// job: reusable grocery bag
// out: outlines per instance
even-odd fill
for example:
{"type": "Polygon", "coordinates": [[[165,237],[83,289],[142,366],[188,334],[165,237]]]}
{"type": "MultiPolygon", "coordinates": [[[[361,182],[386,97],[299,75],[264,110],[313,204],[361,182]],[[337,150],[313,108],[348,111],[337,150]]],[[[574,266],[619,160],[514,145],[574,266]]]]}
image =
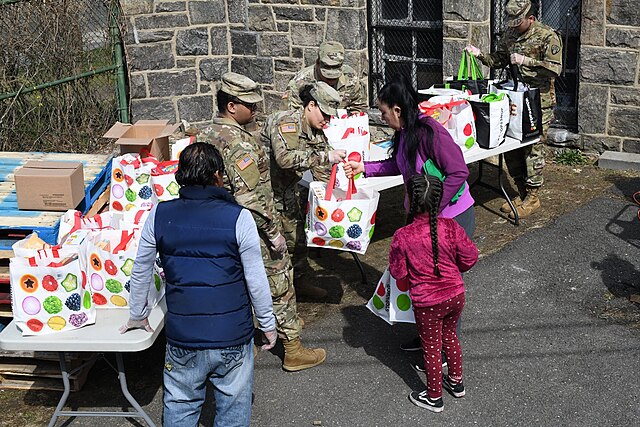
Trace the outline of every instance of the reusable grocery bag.
{"type": "MultiPolygon", "coordinates": [[[[119,308],[128,307],[129,303],[130,279],[133,269],[138,248],[140,233],[139,229],[131,230],[104,230],[91,236],[86,252],[88,258],[87,277],[93,296],[93,300],[97,307],[119,308]]],[[[164,282],[162,273],[158,265],[154,265],[153,279],[153,285],[150,289],[148,296],[148,304],[153,307],[158,303],[164,294],[164,282]]]]}
{"type": "Polygon", "coordinates": [[[447,80],[441,85],[436,86],[451,89],[456,89],[464,91],[469,91],[473,94],[484,94],[488,93],[488,88],[491,80],[484,79],[481,67],[474,56],[463,50],[457,77],[452,80],[447,80]]]}
{"type": "Polygon", "coordinates": [[[390,324],[398,322],[411,323],[415,323],[412,303],[409,294],[409,288],[408,279],[406,278],[401,281],[397,281],[390,273],[388,266],[378,282],[374,293],[366,305],[369,310],[390,324]]]}
{"type": "Polygon", "coordinates": [[[114,211],[109,211],[98,214],[91,217],[87,217],[83,216],[82,212],[75,210],[69,210],[64,213],[60,219],[57,241],[58,244],[62,243],[67,236],[78,230],[84,229],[89,230],[99,230],[105,228],[118,228],[122,219],[122,213],[114,211]]]}
{"type": "Polygon", "coordinates": [[[348,160],[360,162],[368,159],[368,154],[370,137],[369,128],[369,119],[367,113],[361,112],[348,116],[345,114],[340,117],[332,117],[324,132],[328,142],[333,149],[343,149],[347,151],[347,156],[348,160]]]}
{"type": "Polygon", "coordinates": [[[315,181],[310,183],[305,227],[308,247],[321,247],[364,254],[365,253],[374,231],[376,212],[380,194],[375,190],[361,188],[356,190],[353,180],[349,180],[349,187],[346,192],[334,187],[337,169],[335,164],[328,184],[315,181]]]}
{"type": "Polygon", "coordinates": [[[538,88],[530,88],[525,83],[518,82],[517,78],[513,81],[506,81],[493,84],[490,89],[492,93],[504,93],[510,98],[510,115],[509,124],[506,135],[522,141],[538,137],[542,134],[542,113],[540,95],[538,88]]]}
{"type": "Polygon", "coordinates": [[[505,137],[509,124],[509,112],[510,106],[508,97],[505,93],[499,94],[492,93],[483,95],[472,95],[469,100],[473,112],[475,116],[475,122],[478,144],[481,148],[490,149],[498,146],[505,141],[505,137]]]}
{"type": "Polygon", "coordinates": [[[463,153],[473,148],[476,143],[476,130],[473,112],[469,103],[466,99],[460,99],[456,100],[450,97],[444,96],[434,96],[428,100],[420,103],[419,108],[420,113],[428,115],[436,120],[445,127],[456,143],[461,149],[463,153]]]}
{"type": "Polygon", "coordinates": [[[83,272],[81,258],[78,254],[68,255],[53,248],[39,251],[39,256],[30,258],[20,257],[11,258],[10,263],[11,297],[14,321],[24,336],[31,335],[39,335],[74,329],[95,323],[95,310],[90,291],[86,287],[86,276],[83,272]]]}
{"type": "Polygon", "coordinates": [[[178,168],[178,160],[170,161],[158,163],[151,171],[151,180],[155,195],[156,195],[158,202],[160,202],[174,199],[179,197],[179,186],[175,179],[175,174],[178,168]]]}
{"type": "Polygon", "coordinates": [[[158,203],[158,198],[152,188],[151,175],[152,169],[159,163],[156,159],[148,155],[145,157],[135,154],[128,153],[112,159],[112,170],[110,200],[110,211],[127,211],[133,209],[146,208],[150,208],[158,203]]]}

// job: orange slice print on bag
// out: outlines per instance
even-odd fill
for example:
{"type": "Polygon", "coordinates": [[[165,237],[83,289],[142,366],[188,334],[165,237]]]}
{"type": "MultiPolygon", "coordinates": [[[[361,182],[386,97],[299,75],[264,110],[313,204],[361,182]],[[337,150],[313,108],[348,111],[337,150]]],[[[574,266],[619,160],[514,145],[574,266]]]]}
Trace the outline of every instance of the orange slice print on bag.
{"type": "Polygon", "coordinates": [[[102,262],[100,258],[96,253],[92,253],[90,257],[90,266],[96,271],[100,271],[102,268],[102,262]]]}
{"type": "Polygon", "coordinates": [[[122,182],[124,179],[124,174],[122,170],[118,168],[114,168],[116,169],[113,169],[112,174],[113,179],[117,182],[122,182]]]}
{"type": "Polygon", "coordinates": [[[21,277],[20,281],[20,285],[22,290],[27,293],[32,293],[36,292],[39,286],[39,282],[37,278],[30,274],[26,274],[21,277]]]}
{"type": "Polygon", "coordinates": [[[318,219],[322,221],[326,220],[328,216],[329,215],[327,210],[321,207],[317,207],[315,210],[315,214],[318,219]]]}

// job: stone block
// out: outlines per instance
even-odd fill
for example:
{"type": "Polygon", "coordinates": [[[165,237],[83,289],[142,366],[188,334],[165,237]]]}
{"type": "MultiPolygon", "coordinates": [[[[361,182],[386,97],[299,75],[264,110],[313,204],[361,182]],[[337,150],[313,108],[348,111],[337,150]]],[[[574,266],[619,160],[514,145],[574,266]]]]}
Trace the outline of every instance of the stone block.
{"type": "Polygon", "coordinates": [[[285,72],[290,72],[294,73],[299,71],[302,67],[301,61],[293,59],[274,59],[274,71],[285,72]]]}
{"type": "Polygon", "coordinates": [[[590,45],[591,46],[604,46],[605,20],[604,16],[605,6],[605,0],[582,0],[582,12],[581,31],[580,42],[582,46],[590,45]]]}
{"type": "Polygon", "coordinates": [[[284,93],[285,89],[286,90],[290,80],[294,77],[295,73],[281,72],[274,72],[274,78],[273,85],[276,92],[284,93]]]}
{"type": "Polygon", "coordinates": [[[282,98],[282,93],[273,92],[267,91],[262,92],[264,99],[265,111],[266,113],[278,111],[285,109],[285,102],[282,98]]]}
{"type": "Polygon", "coordinates": [[[153,43],[163,41],[172,40],[175,33],[171,30],[155,30],[153,31],[137,31],[138,38],[139,43],[153,43]]]}
{"type": "Polygon", "coordinates": [[[152,13],[154,0],[119,0],[123,11],[126,16],[139,15],[139,14],[152,13]]]}
{"type": "Polygon", "coordinates": [[[211,55],[228,55],[228,42],[227,29],[224,25],[220,27],[213,27],[210,29],[211,45],[211,55]]]}
{"type": "Polygon", "coordinates": [[[180,120],[185,120],[190,123],[212,120],[214,112],[214,99],[213,95],[207,94],[208,95],[186,97],[177,99],[178,116],[180,120]]]}
{"type": "Polygon", "coordinates": [[[157,2],[155,8],[155,12],[159,13],[166,12],[182,12],[186,11],[186,1],[174,1],[172,2],[157,2]]]}
{"type": "Polygon", "coordinates": [[[640,88],[624,87],[610,87],[611,103],[614,104],[621,105],[640,106],[640,88]]]}
{"type": "Polygon", "coordinates": [[[196,55],[207,55],[209,46],[208,30],[204,27],[192,28],[185,30],[181,30],[177,32],[176,41],[176,49],[177,55],[183,56],[196,55]]]}
{"type": "Polygon", "coordinates": [[[171,71],[159,72],[151,72],[147,74],[147,78],[149,86],[150,97],[158,97],[195,94],[197,90],[196,70],[192,69],[175,72],[171,71]]]}
{"type": "Polygon", "coordinates": [[[608,126],[608,134],[611,135],[629,138],[640,138],[640,107],[617,107],[612,106],[609,111],[608,126]]]}
{"type": "Polygon", "coordinates": [[[318,57],[318,49],[319,48],[316,47],[312,48],[305,48],[303,53],[304,65],[305,67],[313,64],[317,61],[318,57]]]}
{"type": "Polygon", "coordinates": [[[315,7],[315,20],[324,22],[326,17],[326,8],[315,7]]]}
{"type": "Polygon", "coordinates": [[[341,0],[301,0],[300,3],[304,5],[309,5],[328,6],[340,6],[341,4],[341,0]]]}
{"type": "Polygon", "coordinates": [[[458,21],[472,21],[479,22],[489,19],[489,11],[490,9],[489,2],[481,1],[455,0],[443,0],[443,17],[445,20],[458,21]]]}
{"type": "Polygon", "coordinates": [[[272,83],[273,79],[273,62],[271,58],[256,58],[236,57],[232,57],[231,64],[231,71],[246,75],[248,77],[259,83],[268,84],[272,83]]]}
{"type": "Polygon", "coordinates": [[[210,81],[219,81],[222,75],[229,70],[228,59],[226,58],[207,58],[200,61],[199,68],[201,80],[210,81]]]}
{"type": "Polygon", "coordinates": [[[313,8],[309,7],[293,6],[295,7],[284,7],[274,6],[273,11],[277,20],[294,21],[313,21],[314,12],[313,8]]]}
{"type": "Polygon", "coordinates": [[[230,32],[232,52],[233,55],[257,55],[257,35],[255,32],[235,31],[231,30],[230,32]]]}
{"type": "Polygon", "coordinates": [[[634,153],[640,154],[640,140],[634,139],[623,139],[622,142],[622,150],[623,152],[634,153]]]}
{"type": "Polygon", "coordinates": [[[294,45],[303,46],[319,46],[323,40],[323,25],[307,23],[291,23],[290,26],[291,40],[294,45]]]}
{"type": "MultiPolygon", "coordinates": [[[[609,46],[640,50],[640,29],[630,29],[612,28],[608,28],[606,34],[606,45],[609,46]]],[[[640,22],[638,24],[640,27],[640,22]]]]}
{"type": "Polygon", "coordinates": [[[598,166],[603,169],[622,170],[640,170],[640,154],[611,151],[603,152],[598,161],[598,166]]]}
{"type": "Polygon", "coordinates": [[[248,29],[255,31],[276,31],[276,24],[271,9],[271,7],[263,5],[249,5],[248,10],[248,29]]]}
{"type": "Polygon", "coordinates": [[[580,67],[579,69],[581,81],[594,83],[623,85],[628,84],[633,84],[636,76],[636,69],[638,57],[638,53],[629,51],[620,51],[612,49],[601,48],[583,47],[580,53],[580,67]]]}
{"type": "Polygon", "coordinates": [[[291,50],[291,57],[296,58],[303,58],[304,51],[302,48],[296,47],[292,47],[291,50]]]}
{"type": "Polygon", "coordinates": [[[195,68],[196,64],[196,58],[179,58],[181,59],[176,59],[176,68],[195,68]]]}
{"type": "Polygon", "coordinates": [[[186,14],[180,13],[182,14],[158,14],[135,17],[135,25],[138,30],[148,29],[171,28],[189,27],[189,21],[186,14]]]}
{"type": "Polygon", "coordinates": [[[298,0],[262,0],[261,3],[268,4],[297,4],[299,3],[298,0]]]}
{"type": "Polygon", "coordinates": [[[287,22],[278,22],[277,24],[276,22],[277,31],[280,32],[284,33],[288,33],[290,29],[290,24],[287,22]]]}
{"type": "Polygon", "coordinates": [[[242,23],[244,24],[247,20],[248,10],[247,4],[245,0],[226,0],[229,19],[229,23],[242,23]]]}
{"type": "Polygon", "coordinates": [[[334,40],[342,43],[345,49],[359,50],[367,47],[367,24],[366,11],[363,9],[356,10],[335,8],[337,9],[328,9],[327,13],[326,36],[326,40],[334,40]]]}
{"type": "Polygon", "coordinates": [[[188,8],[191,24],[197,24],[224,23],[226,20],[226,13],[225,0],[213,0],[211,1],[189,1],[188,8]]]}
{"type": "Polygon", "coordinates": [[[261,35],[260,40],[260,46],[259,55],[264,56],[282,57],[283,56],[287,57],[290,55],[289,48],[290,50],[290,45],[288,36],[279,34],[272,34],[266,33],[261,35]]]}
{"type": "Polygon", "coordinates": [[[465,40],[448,39],[443,41],[443,76],[450,76],[454,75],[457,76],[460,64],[461,54],[467,43],[465,40]]]}
{"type": "Polygon", "coordinates": [[[607,0],[607,23],[618,25],[634,26],[636,27],[640,26],[640,8],[638,4],[638,0],[607,0]]]}
{"type": "Polygon", "coordinates": [[[150,99],[132,100],[131,103],[132,121],[134,122],[140,120],[168,120],[172,122],[175,121],[176,117],[175,109],[172,100],[169,98],[160,98],[156,99],[150,99]]]}
{"type": "Polygon", "coordinates": [[[619,151],[621,146],[621,138],[609,137],[602,135],[597,135],[581,134],[582,144],[582,148],[585,152],[594,153],[602,153],[609,150],[614,151],[619,151]]]}
{"type": "Polygon", "coordinates": [[[462,23],[454,21],[444,21],[443,26],[443,37],[448,38],[465,38],[465,39],[469,37],[469,24],[465,23],[462,23]]]}
{"type": "Polygon", "coordinates": [[[579,132],[589,134],[604,134],[606,130],[606,116],[607,104],[609,97],[609,88],[605,86],[594,85],[590,84],[581,84],[579,88],[578,123],[579,132]]]}
{"type": "Polygon", "coordinates": [[[211,85],[209,84],[201,84],[199,87],[199,93],[210,93],[212,90],[211,85]]]}
{"type": "Polygon", "coordinates": [[[175,67],[175,60],[170,43],[158,43],[160,44],[148,45],[133,45],[128,47],[128,57],[131,71],[167,69],[175,67]]]}
{"type": "Polygon", "coordinates": [[[131,99],[139,99],[146,98],[147,96],[146,84],[145,79],[143,74],[131,74],[129,80],[131,95],[131,99]]]}

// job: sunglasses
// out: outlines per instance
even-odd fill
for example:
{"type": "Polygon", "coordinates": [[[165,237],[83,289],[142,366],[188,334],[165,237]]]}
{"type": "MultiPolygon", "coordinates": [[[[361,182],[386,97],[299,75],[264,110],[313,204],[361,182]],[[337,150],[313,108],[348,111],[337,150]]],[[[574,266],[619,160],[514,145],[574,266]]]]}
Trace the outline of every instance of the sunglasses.
{"type": "Polygon", "coordinates": [[[257,111],[258,107],[258,103],[247,103],[242,101],[236,102],[240,104],[241,104],[246,108],[253,112],[257,111]]]}

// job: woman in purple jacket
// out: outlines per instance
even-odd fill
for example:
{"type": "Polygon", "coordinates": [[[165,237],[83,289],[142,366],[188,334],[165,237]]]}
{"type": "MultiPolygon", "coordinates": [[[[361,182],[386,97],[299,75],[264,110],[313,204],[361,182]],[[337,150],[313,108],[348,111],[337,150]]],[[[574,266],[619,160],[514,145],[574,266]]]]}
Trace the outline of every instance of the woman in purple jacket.
{"type": "MultiPolygon", "coordinates": [[[[363,172],[368,177],[402,175],[405,186],[412,176],[423,173],[423,166],[429,158],[444,176],[443,189],[439,216],[445,218],[453,218],[464,230],[467,236],[471,239],[475,228],[474,200],[469,191],[469,186],[466,182],[469,172],[461,150],[445,128],[433,118],[419,114],[417,98],[417,94],[405,77],[400,75],[383,86],[378,95],[378,107],[382,114],[382,119],[394,130],[392,155],[389,159],[362,163],[350,161],[343,167],[348,177],[363,172]],[[463,192],[459,191],[464,184],[463,192]]],[[[415,339],[401,345],[401,349],[408,351],[421,351],[420,338],[415,339]]],[[[408,200],[405,193],[404,206],[408,213],[409,207],[408,200]]],[[[443,367],[447,362],[443,358],[443,367]]]]}

